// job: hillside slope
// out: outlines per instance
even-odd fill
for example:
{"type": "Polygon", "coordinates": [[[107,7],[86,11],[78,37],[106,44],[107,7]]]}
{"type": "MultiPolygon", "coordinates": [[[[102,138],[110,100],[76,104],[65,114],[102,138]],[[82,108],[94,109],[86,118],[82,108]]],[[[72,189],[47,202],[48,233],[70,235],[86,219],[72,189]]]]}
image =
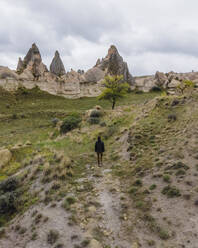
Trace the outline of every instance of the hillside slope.
{"type": "Polygon", "coordinates": [[[198,204],[197,191],[198,163],[198,106],[196,94],[190,97],[162,96],[158,93],[138,94],[129,94],[113,112],[108,102],[99,102],[94,98],[71,100],[53,96],[36,89],[29,91],[21,89],[14,95],[1,90],[0,103],[1,108],[0,117],[0,143],[1,149],[10,151],[12,157],[0,170],[0,206],[7,199],[4,210],[8,211],[1,212],[0,223],[0,247],[25,247],[29,248],[46,247],[60,248],[65,247],[118,248],[155,247],[178,248],[182,247],[195,248],[197,241],[197,208],[198,204]],[[54,127],[52,119],[57,118],[62,120],[74,111],[81,115],[82,121],[80,127],[63,135],[59,134],[58,127],[54,127]],[[106,148],[103,167],[97,167],[94,151],[94,144],[98,135],[102,135],[106,148]],[[89,124],[86,111],[99,104],[104,108],[104,114],[100,119],[100,124],[89,124]]]}

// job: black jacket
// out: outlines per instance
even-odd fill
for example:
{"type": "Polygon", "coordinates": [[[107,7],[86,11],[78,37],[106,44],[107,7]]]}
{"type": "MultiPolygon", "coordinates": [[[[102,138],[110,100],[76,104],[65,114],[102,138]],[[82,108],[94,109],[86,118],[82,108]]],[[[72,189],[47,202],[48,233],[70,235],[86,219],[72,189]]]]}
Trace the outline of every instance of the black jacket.
{"type": "Polygon", "coordinates": [[[100,153],[104,152],[105,151],[104,144],[102,141],[100,142],[97,141],[95,144],[95,152],[100,153]]]}

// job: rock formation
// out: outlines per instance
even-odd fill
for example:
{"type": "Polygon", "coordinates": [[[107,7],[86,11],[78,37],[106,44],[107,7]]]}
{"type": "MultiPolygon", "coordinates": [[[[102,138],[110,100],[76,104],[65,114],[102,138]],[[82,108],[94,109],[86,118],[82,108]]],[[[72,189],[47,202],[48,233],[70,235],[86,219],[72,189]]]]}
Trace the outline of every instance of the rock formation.
{"type": "Polygon", "coordinates": [[[7,78],[11,79],[18,80],[19,78],[17,74],[18,73],[16,73],[7,67],[1,66],[0,67],[0,79],[9,79],[7,78]]]}
{"type": "Polygon", "coordinates": [[[126,62],[123,61],[123,59],[118,52],[117,48],[113,45],[109,48],[107,56],[103,59],[102,60],[98,59],[95,66],[96,67],[105,72],[105,74],[116,75],[122,75],[124,76],[124,80],[128,82],[128,83],[132,85],[134,82],[132,75],[130,73],[126,62]]]}
{"type": "Polygon", "coordinates": [[[24,67],[23,61],[22,60],[20,56],[19,58],[16,71],[19,73],[21,73],[23,71],[24,67]]]}
{"type": "Polygon", "coordinates": [[[51,72],[57,75],[57,76],[61,76],[65,74],[66,73],[65,70],[63,63],[61,59],[58,50],[57,52],[56,50],[55,55],[51,63],[50,68],[50,72],[51,72]]]}
{"type": "Polygon", "coordinates": [[[50,71],[48,71],[47,67],[43,64],[41,55],[39,50],[35,43],[34,43],[23,60],[20,57],[19,59],[16,71],[12,70],[7,67],[0,66],[0,87],[13,92],[22,86],[30,89],[36,86],[43,90],[55,95],[60,95],[69,98],[75,98],[87,96],[98,96],[101,92],[102,83],[101,83],[106,75],[124,75],[124,79],[131,85],[131,89],[136,89],[147,92],[157,87],[166,89],[170,93],[174,93],[177,86],[184,80],[192,80],[198,88],[198,72],[180,73],[171,72],[167,73],[164,73],[157,71],[155,75],[148,76],[134,77],[130,74],[127,64],[120,55],[116,47],[112,45],[109,49],[106,58],[98,59],[94,67],[85,72],[82,70],[66,72],[58,51],[55,52],[55,55],[50,66],[50,71]]]}
{"type": "Polygon", "coordinates": [[[20,73],[25,73],[29,74],[30,71],[35,79],[39,80],[37,79],[41,76],[46,72],[48,71],[46,65],[43,64],[42,61],[41,55],[39,50],[35,43],[33,43],[27,54],[24,59],[25,60],[21,60],[19,57],[18,67],[17,65],[17,71],[20,73]]]}

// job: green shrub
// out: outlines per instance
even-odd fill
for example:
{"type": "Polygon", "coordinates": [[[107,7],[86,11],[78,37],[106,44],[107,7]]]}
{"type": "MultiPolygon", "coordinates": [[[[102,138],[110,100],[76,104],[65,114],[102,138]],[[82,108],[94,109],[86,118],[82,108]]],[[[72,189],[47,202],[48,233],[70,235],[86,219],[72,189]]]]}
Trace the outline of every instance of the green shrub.
{"type": "Polygon", "coordinates": [[[74,113],[72,114],[71,114],[64,119],[62,124],[60,128],[60,133],[63,134],[64,134],[78,127],[79,125],[82,120],[79,114],[75,113],[74,113]]]}
{"type": "Polygon", "coordinates": [[[149,188],[151,190],[153,190],[157,187],[156,184],[152,184],[149,188]]]}
{"type": "Polygon", "coordinates": [[[166,197],[172,198],[173,197],[177,197],[181,196],[179,189],[178,190],[175,186],[171,187],[169,184],[168,186],[164,187],[161,192],[163,194],[168,196],[166,197]]]}
{"type": "Polygon", "coordinates": [[[18,204],[17,195],[15,192],[8,192],[0,196],[0,213],[3,214],[7,214],[14,213],[17,209],[18,204]]]}
{"type": "Polygon", "coordinates": [[[186,174],[186,171],[182,169],[179,169],[176,173],[175,175],[177,176],[181,176],[186,174]]]}
{"type": "Polygon", "coordinates": [[[137,179],[133,184],[135,186],[139,186],[140,188],[143,184],[141,180],[139,179],[137,179]]]}
{"type": "Polygon", "coordinates": [[[74,197],[70,196],[66,198],[62,204],[62,207],[66,210],[70,210],[70,206],[76,202],[76,199],[74,197]]]}
{"type": "Polygon", "coordinates": [[[171,180],[169,175],[165,174],[164,176],[163,174],[163,178],[164,182],[170,182],[171,180]]]}
{"type": "Polygon", "coordinates": [[[105,122],[101,122],[100,125],[101,127],[105,127],[106,125],[106,123],[105,122]]]}
{"type": "Polygon", "coordinates": [[[102,112],[99,110],[95,109],[91,111],[90,116],[90,117],[94,117],[98,118],[102,116],[102,112]]]}
{"type": "Polygon", "coordinates": [[[150,91],[151,92],[161,92],[163,90],[158,86],[153,86],[150,91]]]}
{"type": "Polygon", "coordinates": [[[1,182],[0,185],[0,192],[2,191],[4,193],[16,190],[18,185],[18,182],[16,178],[15,177],[11,177],[13,178],[10,178],[1,182]]]}
{"type": "Polygon", "coordinates": [[[89,117],[87,121],[88,121],[88,123],[92,125],[97,124],[101,123],[100,122],[100,119],[97,117],[89,117]]]}
{"type": "Polygon", "coordinates": [[[132,187],[127,191],[129,192],[127,193],[134,194],[138,191],[138,188],[133,186],[134,187],[132,187]]]}
{"type": "Polygon", "coordinates": [[[161,228],[160,228],[159,232],[159,236],[162,240],[166,240],[170,238],[170,237],[169,233],[165,230],[161,228]]]}

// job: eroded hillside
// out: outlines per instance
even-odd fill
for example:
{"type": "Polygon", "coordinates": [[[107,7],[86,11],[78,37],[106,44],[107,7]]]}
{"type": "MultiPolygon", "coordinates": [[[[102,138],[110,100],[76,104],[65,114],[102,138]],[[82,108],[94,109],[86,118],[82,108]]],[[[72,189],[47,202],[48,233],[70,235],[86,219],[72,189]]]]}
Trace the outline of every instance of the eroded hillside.
{"type": "Polygon", "coordinates": [[[99,101],[95,98],[86,98],[71,100],[49,95],[36,88],[32,90],[19,89],[14,95],[1,90],[0,105],[0,141],[1,151],[7,151],[6,160],[1,166],[0,173],[0,206],[1,216],[0,247],[25,247],[29,248],[46,247],[60,248],[65,247],[118,248],[157,247],[178,248],[182,247],[195,248],[197,239],[197,208],[198,204],[197,191],[198,163],[198,110],[197,95],[184,97],[164,96],[160,93],[130,94],[112,111],[109,102],[99,101]],[[79,127],[63,135],[59,131],[59,122],[75,111],[81,116],[82,121],[79,127]],[[97,166],[94,150],[94,143],[99,134],[105,142],[106,149],[103,167],[97,166]],[[96,105],[102,106],[101,113],[97,120],[90,120],[89,113],[96,105]]]}

